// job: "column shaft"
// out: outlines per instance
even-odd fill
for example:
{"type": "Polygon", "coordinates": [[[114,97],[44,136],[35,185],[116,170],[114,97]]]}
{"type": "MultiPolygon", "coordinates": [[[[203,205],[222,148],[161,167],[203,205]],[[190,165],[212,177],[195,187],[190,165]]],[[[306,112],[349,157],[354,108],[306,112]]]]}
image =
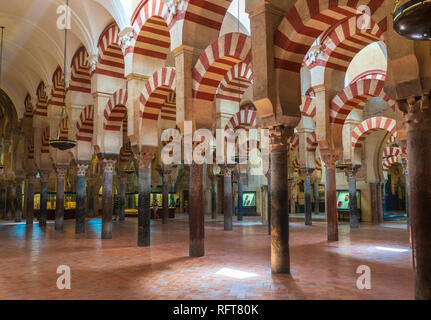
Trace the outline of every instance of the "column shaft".
{"type": "Polygon", "coordinates": [[[39,220],[39,226],[41,227],[45,227],[47,223],[47,210],[48,190],[48,179],[44,180],[43,181],[41,176],[40,193],[40,208],[38,220],[39,220]]]}
{"type": "Polygon", "coordinates": [[[312,224],[312,211],[311,190],[311,177],[310,173],[308,169],[307,168],[305,173],[304,180],[304,185],[305,215],[305,225],[311,226],[312,224]]]}
{"type": "Polygon", "coordinates": [[[57,182],[56,201],[55,222],[55,230],[63,230],[64,226],[64,192],[65,180],[66,168],[60,167],[62,168],[57,168],[57,182]]]}
{"type": "Polygon", "coordinates": [[[335,163],[332,159],[325,163],[326,167],[326,184],[325,188],[326,193],[327,217],[327,237],[328,241],[338,241],[338,218],[336,202],[336,180],[335,163]]]}
{"type": "Polygon", "coordinates": [[[120,208],[119,221],[125,221],[125,202],[126,202],[125,198],[126,194],[126,178],[119,178],[122,179],[120,185],[120,208]]]}
{"type": "Polygon", "coordinates": [[[163,176],[162,195],[163,214],[162,217],[162,224],[168,224],[169,220],[169,182],[167,174],[165,173],[163,176]]]}
{"type": "Polygon", "coordinates": [[[319,214],[320,212],[319,204],[320,200],[319,193],[319,185],[316,181],[313,186],[314,186],[314,212],[315,214],[319,214]]]}
{"type": "Polygon", "coordinates": [[[113,205],[112,193],[113,185],[113,172],[115,160],[111,159],[103,159],[103,182],[102,205],[102,233],[101,235],[102,239],[112,239],[112,227],[113,205]]]}
{"type": "Polygon", "coordinates": [[[88,199],[88,217],[93,217],[95,216],[94,211],[94,186],[92,185],[87,185],[88,199]]]}
{"type": "Polygon", "coordinates": [[[145,168],[139,169],[138,180],[139,178],[138,196],[138,246],[145,247],[150,246],[151,242],[150,231],[151,213],[150,215],[151,179],[151,168],[145,168]]]}
{"type": "Polygon", "coordinates": [[[34,174],[33,177],[28,177],[27,184],[27,194],[25,198],[26,200],[26,224],[29,225],[33,225],[34,217],[34,174]]]}
{"type": "Polygon", "coordinates": [[[289,231],[288,198],[288,151],[286,143],[287,139],[288,128],[283,126],[278,126],[270,131],[270,171],[271,177],[270,181],[271,217],[271,269],[273,273],[290,273],[289,231]]]}
{"type": "Polygon", "coordinates": [[[190,257],[201,257],[205,255],[204,236],[204,199],[203,176],[203,165],[197,164],[194,162],[190,165],[189,198],[189,235],[190,239],[189,248],[189,253],[190,257]]]}
{"type": "Polygon", "coordinates": [[[350,221],[350,227],[353,228],[358,228],[359,226],[359,220],[357,206],[357,198],[356,194],[357,190],[356,185],[356,177],[353,175],[349,175],[348,179],[349,189],[349,201],[350,221]]]}
{"type": "Polygon", "coordinates": [[[16,192],[16,200],[17,206],[15,214],[15,222],[21,222],[22,218],[22,181],[20,181],[17,183],[16,192]]]}
{"type": "Polygon", "coordinates": [[[238,221],[242,221],[243,219],[243,209],[242,205],[243,195],[243,185],[240,180],[241,180],[239,177],[238,182],[238,199],[237,203],[238,209],[238,218],[237,216],[238,221]]]}
{"type": "Polygon", "coordinates": [[[233,219],[232,214],[233,216],[232,210],[233,212],[232,193],[232,187],[231,172],[225,172],[224,177],[224,230],[227,231],[231,231],[233,222],[232,219],[233,219]]]}

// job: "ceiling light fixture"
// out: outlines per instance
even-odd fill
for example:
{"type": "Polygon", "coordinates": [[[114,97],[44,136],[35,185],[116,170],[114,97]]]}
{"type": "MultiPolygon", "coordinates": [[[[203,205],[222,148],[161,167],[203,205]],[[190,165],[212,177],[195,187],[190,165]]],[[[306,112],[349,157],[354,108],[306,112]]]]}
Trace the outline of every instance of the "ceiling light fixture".
{"type": "Polygon", "coordinates": [[[393,28],[400,35],[412,40],[431,40],[431,0],[414,0],[408,1],[401,5],[400,4],[400,0],[395,0],[395,7],[393,13],[393,28]]]}

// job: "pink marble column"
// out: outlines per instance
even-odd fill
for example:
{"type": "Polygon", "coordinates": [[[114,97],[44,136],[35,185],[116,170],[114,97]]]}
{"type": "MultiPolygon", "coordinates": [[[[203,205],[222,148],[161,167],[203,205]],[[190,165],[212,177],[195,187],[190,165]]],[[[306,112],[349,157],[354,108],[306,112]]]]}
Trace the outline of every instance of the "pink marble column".
{"type": "Polygon", "coordinates": [[[205,236],[204,219],[204,199],[203,176],[203,165],[197,164],[194,162],[190,167],[189,196],[189,253],[190,257],[201,257],[205,255],[204,234],[205,236]]]}
{"type": "Polygon", "coordinates": [[[102,161],[103,175],[103,182],[102,205],[102,228],[101,239],[112,239],[112,226],[113,204],[112,199],[113,177],[113,173],[116,161],[115,155],[101,155],[100,157],[102,161]]]}
{"type": "Polygon", "coordinates": [[[33,225],[34,217],[34,190],[35,174],[36,173],[32,172],[27,174],[27,194],[25,195],[26,207],[26,224],[29,225],[33,225]]]}
{"type": "Polygon", "coordinates": [[[76,190],[76,218],[75,233],[80,234],[85,233],[85,178],[87,170],[89,166],[89,162],[85,161],[79,161],[77,164],[76,190]]]}
{"type": "Polygon", "coordinates": [[[55,230],[63,230],[64,226],[64,193],[65,181],[65,177],[67,173],[67,167],[63,166],[59,166],[56,168],[57,178],[57,183],[56,200],[55,223],[55,230]]]}

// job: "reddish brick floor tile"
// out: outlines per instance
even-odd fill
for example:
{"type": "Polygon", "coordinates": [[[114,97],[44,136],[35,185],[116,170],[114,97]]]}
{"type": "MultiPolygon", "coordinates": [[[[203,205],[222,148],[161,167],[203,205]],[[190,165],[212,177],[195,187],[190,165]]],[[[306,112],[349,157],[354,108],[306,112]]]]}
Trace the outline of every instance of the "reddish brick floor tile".
{"type": "MultiPolygon", "coordinates": [[[[326,224],[318,221],[311,227],[304,226],[302,222],[291,223],[291,275],[270,274],[270,238],[267,234],[267,226],[257,224],[249,225],[235,224],[232,232],[224,231],[220,216],[217,221],[206,220],[206,256],[201,258],[188,258],[188,222],[184,219],[176,219],[168,225],[161,225],[159,221],[152,222],[152,247],[139,249],[136,245],[137,224],[132,217],[123,223],[114,222],[113,240],[100,240],[101,221],[97,219],[88,221],[86,235],[74,236],[74,221],[67,221],[64,232],[56,232],[52,223],[43,231],[38,226],[28,227],[22,224],[0,225],[0,241],[2,245],[0,252],[0,299],[323,299],[413,299],[413,282],[408,233],[399,228],[370,225],[361,225],[359,229],[350,230],[347,225],[340,225],[340,241],[330,243],[326,242],[326,224]],[[72,271],[72,291],[59,291],[56,286],[57,277],[56,270],[59,265],[69,265],[72,271]],[[359,290],[356,286],[357,277],[356,270],[359,265],[368,265],[371,269],[371,290],[359,290]],[[253,278],[236,279],[216,274],[223,267],[257,274],[253,278]],[[394,252],[376,249],[376,247],[403,248],[408,252],[394,252]]],[[[254,221],[251,217],[246,221],[254,221]]]]}

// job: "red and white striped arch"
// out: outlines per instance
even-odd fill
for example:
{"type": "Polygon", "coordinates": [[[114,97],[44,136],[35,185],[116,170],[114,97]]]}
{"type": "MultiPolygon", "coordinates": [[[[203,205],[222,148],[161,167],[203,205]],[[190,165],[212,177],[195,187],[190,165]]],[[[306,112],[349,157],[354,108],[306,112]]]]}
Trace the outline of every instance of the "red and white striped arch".
{"type": "Polygon", "coordinates": [[[35,115],[43,117],[47,117],[48,112],[47,108],[48,104],[48,97],[45,90],[45,85],[43,81],[41,81],[38,87],[36,92],[38,100],[36,106],[35,115]]]}
{"type": "Polygon", "coordinates": [[[141,112],[140,116],[144,119],[152,120],[157,121],[165,103],[170,93],[175,92],[176,84],[176,75],[175,68],[171,67],[167,67],[159,70],[152,75],[152,77],[148,79],[141,94],[139,99],[141,104],[141,112]]]}
{"type": "Polygon", "coordinates": [[[176,123],[176,93],[172,91],[168,94],[168,95],[165,102],[164,103],[161,110],[161,119],[167,121],[171,122],[176,123]]]}
{"type": "Polygon", "coordinates": [[[391,135],[388,139],[386,143],[387,146],[392,146],[390,145],[396,144],[396,137],[391,135]]]}
{"type": "Polygon", "coordinates": [[[371,18],[369,28],[358,29],[358,26],[360,26],[363,19],[360,15],[356,15],[341,21],[341,22],[333,26],[320,37],[318,41],[322,46],[322,54],[318,55],[317,59],[311,59],[309,55],[306,56],[305,62],[310,70],[318,65],[330,69],[346,72],[351,61],[358,52],[371,43],[381,40],[382,33],[386,30],[382,30],[371,18]]]}
{"type": "Polygon", "coordinates": [[[120,151],[120,163],[128,163],[130,160],[130,156],[131,158],[132,151],[131,147],[130,142],[128,142],[124,144],[120,151]]]}
{"type": "Polygon", "coordinates": [[[69,119],[67,118],[63,118],[60,124],[60,130],[59,139],[62,140],[69,140],[69,119]]]}
{"type": "Polygon", "coordinates": [[[170,15],[168,6],[161,0],[148,0],[142,2],[138,12],[136,12],[132,20],[134,37],[130,47],[125,49],[125,55],[130,53],[165,60],[170,50],[171,41],[170,38],[170,28],[172,25],[172,19],[173,15],[170,15]]]}
{"type": "Polygon", "coordinates": [[[298,147],[299,145],[299,138],[298,134],[294,133],[296,134],[293,134],[287,141],[288,146],[289,144],[290,149],[293,149],[298,147]]]}
{"type": "Polygon", "coordinates": [[[306,146],[307,144],[306,150],[309,152],[314,153],[316,150],[318,146],[318,144],[316,134],[314,130],[312,133],[308,132],[306,136],[306,146]]]}
{"type": "Polygon", "coordinates": [[[389,157],[385,159],[384,159],[382,164],[383,166],[383,171],[385,172],[389,171],[390,167],[394,164],[397,163],[401,163],[401,159],[400,157],[392,156],[393,157],[389,157]]]}
{"type": "Polygon", "coordinates": [[[32,135],[27,141],[27,159],[30,160],[34,160],[34,140],[32,135]]]}
{"type": "Polygon", "coordinates": [[[380,130],[384,130],[390,133],[391,135],[396,137],[397,133],[396,120],[384,117],[378,116],[380,117],[373,117],[365,120],[356,127],[352,132],[352,147],[354,148],[361,147],[363,142],[366,138],[369,135],[373,132],[380,130]]]}
{"type": "Polygon", "coordinates": [[[128,98],[128,91],[125,89],[121,89],[116,91],[109,100],[105,108],[104,115],[104,129],[108,131],[121,131],[122,124],[125,117],[127,113],[127,108],[126,106],[128,98]]]}
{"type": "Polygon", "coordinates": [[[30,119],[33,118],[33,107],[31,102],[31,98],[29,94],[27,94],[25,99],[24,102],[25,110],[24,114],[24,118],[30,119]]]}
{"type": "Polygon", "coordinates": [[[79,141],[91,142],[93,137],[94,129],[94,107],[95,106],[91,105],[90,106],[86,106],[82,112],[81,113],[79,120],[77,122],[76,127],[77,131],[76,136],[76,140],[79,141]]]}
{"type": "Polygon", "coordinates": [[[257,121],[257,112],[253,110],[244,109],[246,110],[241,110],[237,113],[233,115],[231,119],[228,122],[225,128],[225,130],[226,130],[230,129],[234,131],[240,128],[242,128],[248,130],[251,128],[257,129],[258,128],[257,121]]]}
{"type": "Polygon", "coordinates": [[[114,22],[113,22],[105,28],[100,37],[98,43],[98,61],[96,69],[93,73],[106,75],[110,77],[124,79],[124,69],[125,67],[124,62],[124,58],[122,50],[120,46],[120,40],[119,35],[120,31],[118,25],[114,22]]]}
{"type": "Polygon", "coordinates": [[[63,72],[60,66],[58,66],[54,72],[52,78],[52,85],[53,87],[51,93],[52,96],[48,103],[50,105],[59,107],[63,107],[64,105],[65,92],[64,83],[63,72]]]}
{"type": "Polygon", "coordinates": [[[401,148],[397,147],[385,147],[383,150],[383,158],[391,157],[393,156],[397,157],[401,155],[401,148]]]}
{"type": "Polygon", "coordinates": [[[50,131],[49,127],[46,127],[43,133],[42,138],[41,150],[41,154],[49,154],[49,145],[50,135],[50,131]]]}
{"type": "Polygon", "coordinates": [[[247,35],[240,33],[228,33],[216,40],[202,53],[193,70],[193,97],[208,101],[213,101],[218,87],[221,81],[231,68],[240,62],[248,64],[251,58],[251,40],[247,35]]]}
{"type": "Polygon", "coordinates": [[[77,50],[72,59],[71,66],[71,80],[68,89],[69,90],[78,92],[91,93],[91,87],[90,66],[88,60],[88,54],[86,48],[83,46],[77,50]]]}
{"type": "Polygon", "coordinates": [[[317,157],[315,163],[315,170],[320,171],[322,171],[322,165],[320,157],[317,157]]]}
{"type": "Polygon", "coordinates": [[[179,12],[179,16],[184,16],[185,23],[183,24],[187,25],[188,29],[196,30],[200,30],[200,27],[203,26],[216,30],[220,30],[225,16],[229,6],[232,0],[189,0],[187,8],[185,12],[179,12]]]}
{"type": "Polygon", "coordinates": [[[230,70],[228,72],[222,80],[217,91],[216,98],[219,99],[228,100],[236,102],[240,102],[245,92],[252,83],[252,72],[249,64],[241,63],[237,64],[230,70]]]}
{"type": "Polygon", "coordinates": [[[330,123],[343,124],[352,109],[360,109],[362,110],[367,100],[371,97],[379,97],[386,101],[395,112],[395,103],[384,91],[384,81],[380,80],[366,79],[352,83],[347,87],[345,88],[335,96],[331,103],[331,108],[330,123]]]}
{"type": "Polygon", "coordinates": [[[347,18],[352,17],[360,13],[357,9],[359,5],[367,5],[370,9],[371,18],[375,21],[382,32],[386,30],[386,15],[382,0],[314,0],[297,0],[295,4],[287,13],[283,19],[275,34],[275,68],[282,69],[299,73],[304,57],[312,44],[323,32],[347,18]]]}
{"type": "Polygon", "coordinates": [[[368,70],[359,74],[351,81],[349,82],[352,83],[360,80],[369,79],[375,79],[385,81],[386,79],[386,71],[381,69],[374,69],[372,70],[368,70]]]}
{"type": "Polygon", "coordinates": [[[315,98],[311,97],[312,96],[305,95],[304,102],[301,106],[300,108],[301,110],[301,114],[304,116],[306,116],[314,119],[316,114],[316,107],[315,98]]]}
{"type": "Polygon", "coordinates": [[[298,158],[297,158],[292,162],[292,166],[294,170],[295,171],[299,170],[300,166],[300,163],[298,158]]]}

